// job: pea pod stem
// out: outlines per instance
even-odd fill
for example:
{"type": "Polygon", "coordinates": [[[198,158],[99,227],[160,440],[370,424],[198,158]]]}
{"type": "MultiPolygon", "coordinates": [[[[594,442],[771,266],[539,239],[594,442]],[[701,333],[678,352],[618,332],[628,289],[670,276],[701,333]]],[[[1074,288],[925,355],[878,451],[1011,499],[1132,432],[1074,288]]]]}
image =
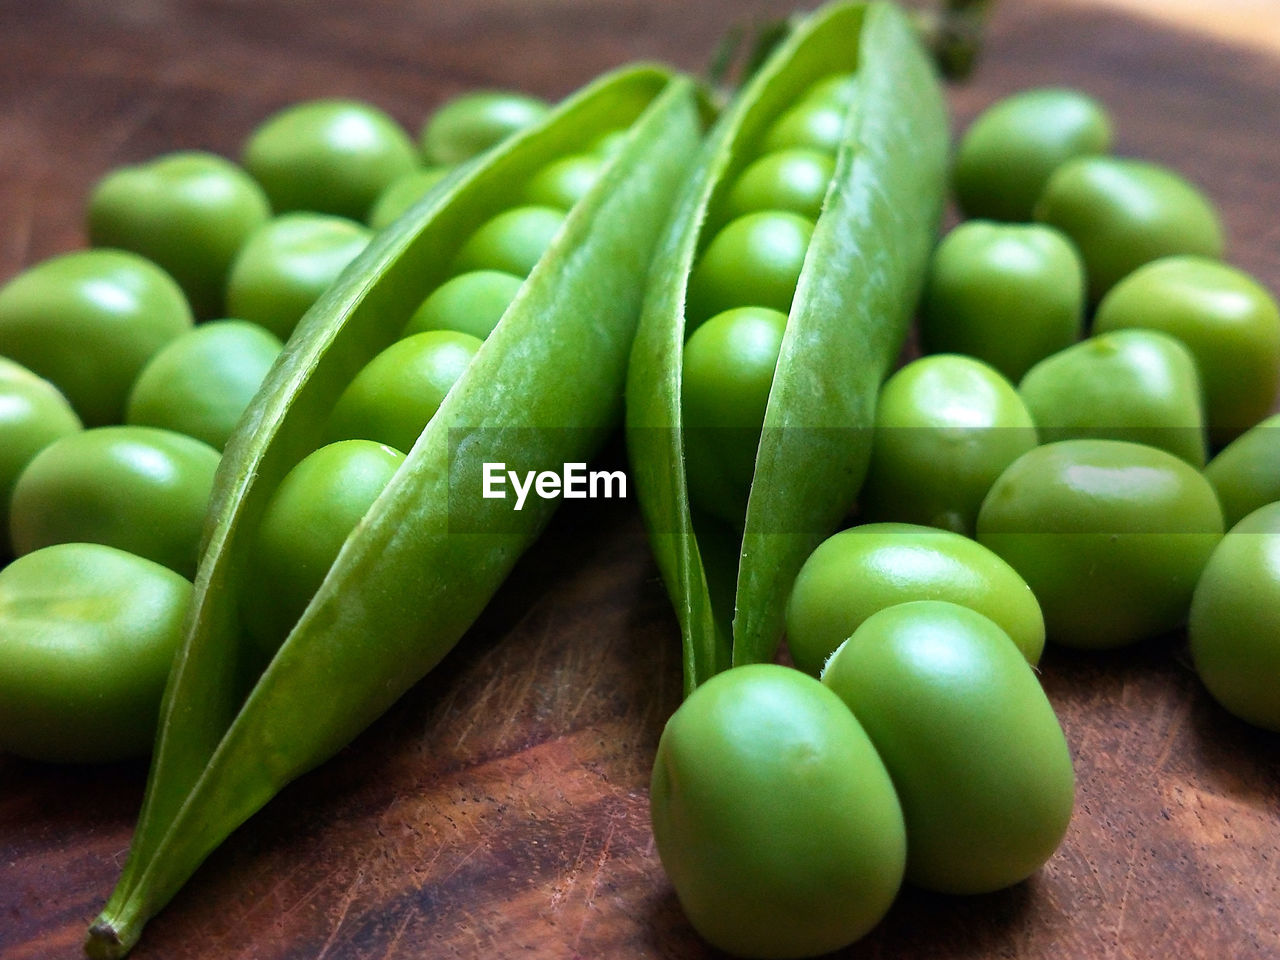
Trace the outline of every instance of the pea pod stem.
{"type": "Polygon", "coordinates": [[[373,242],[303,320],[232,442],[215,487],[208,544],[196,581],[196,597],[162,711],[162,724],[139,826],[123,876],[91,932],[85,949],[96,958],[127,954],[147,920],[166,903],[212,850],[286,783],[334,755],[441,659],[464,632],[550,517],[553,502],[531,499],[517,515],[505,501],[481,498],[481,464],[497,460],[541,470],[589,458],[617,421],[629,347],[639,311],[641,283],[658,229],[702,135],[695,84],[660,68],[641,66],[608,74],[560,106],[544,122],[517,136],[437,189],[373,242]],[[253,531],[272,489],[291,465],[317,445],[327,411],[353,372],[395,337],[467,233],[518,198],[517,187],[552,159],[584,149],[610,125],[631,128],[626,143],[568,219],[504,316],[419,438],[401,468],[347,540],[305,613],[261,675],[239,630],[238,593],[253,531]]]}

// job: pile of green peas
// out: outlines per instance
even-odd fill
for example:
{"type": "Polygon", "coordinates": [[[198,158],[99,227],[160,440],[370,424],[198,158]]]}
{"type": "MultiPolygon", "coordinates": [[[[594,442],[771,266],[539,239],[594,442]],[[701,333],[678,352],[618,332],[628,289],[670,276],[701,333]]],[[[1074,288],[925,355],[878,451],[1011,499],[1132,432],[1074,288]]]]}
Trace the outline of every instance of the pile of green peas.
{"type": "MultiPolygon", "coordinates": [[[[160,699],[193,589],[206,510],[223,449],[301,317],[379,230],[420,199],[453,168],[545,115],[546,103],[520,94],[488,91],[459,96],[428,117],[418,146],[383,110],[358,101],[324,100],[292,105],[266,120],[247,138],[239,164],[210,153],[184,151],[112,171],[93,188],[86,213],[90,247],[31,266],[0,288],[0,561],[0,750],[49,761],[103,761],[147,754],[154,738],[160,699]]],[[[363,370],[334,410],[328,434],[337,441],[298,465],[272,506],[257,559],[264,571],[256,607],[245,610],[252,634],[266,650],[281,640],[299,610],[296,580],[309,581],[317,555],[332,556],[513,297],[574,195],[589,186],[595,167],[584,157],[573,170],[549,171],[530,187],[530,210],[478,234],[459,260],[460,275],[421,305],[400,341],[363,370]]]]}
{"type": "MultiPolygon", "coordinates": [[[[869,471],[850,526],[819,545],[796,578],[787,610],[785,635],[794,669],[777,665],[734,667],[698,687],[672,717],[660,742],[652,784],[654,830],[663,862],[695,927],[714,944],[741,957],[810,956],[853,942],[879,921],[903,881],[948,894],[985,892],[1018,883],[1050,859],[1069,826],[1075,785],[1066,740],[1034,672],[1046,643],[1107,650],[1187,628],[1194,663],[1210,694],[1236,717],[1280,731],[1280,416],[1270,416],[1280,383],[1280,312],[1271,293],[1223,261],[1223,231],[1212,204],[1184,178],[1155,164],[1110,156],[1112,122],[1097,101],[1075,90],[1043,89],[1016,94],[980,115],[958,144],[951,186],[966,220],[941,239],[930,266],[918,321],[924,356],[905,364],[881,388],[869,471]]],[[[702,263],[715,282],[690,293],[690,320],[733,306],[697,327],[688,344],[684,384],[691,500],[739,528],[789,298],[769,299],[712,257],[733,223],[708,244],[702,263]],[[699,444],[694,427],[737,427],[741,442],[732,452],[699,444]],[[703,356],[700,340],[732,319],[754,331],[703,356]],[[749,290],[756,299],[730,303],[714,295],[749,290]]],[[[742,274],[768,278],[770,262],[744,241],[731,251],[742,274]]]]}

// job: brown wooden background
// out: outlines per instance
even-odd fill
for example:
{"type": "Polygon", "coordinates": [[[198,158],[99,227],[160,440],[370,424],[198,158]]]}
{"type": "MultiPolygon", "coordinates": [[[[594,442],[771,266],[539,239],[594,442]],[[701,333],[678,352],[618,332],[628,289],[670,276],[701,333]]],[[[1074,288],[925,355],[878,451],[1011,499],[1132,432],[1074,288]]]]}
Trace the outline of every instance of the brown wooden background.
{"type": "MultiPolygon", "coordinates": [[[[679,698],[677,632],[632,506],[567,507],[459,649],[339,758],[291,787],[221,849],[146,933],[137,958],[696,958],[710,955],[683,919],[651,845],[645,788],[657,735],[679,698]]],[[[328,94],[370,98],[414,128],[434,103],[470,87],[502,85],[559,97],[603,69],[643,56],[699,69],[722,29],[739,17],[788,7],[732,0],[465,0],[354,4],[199,0],[0,0],[0,281],[37,259],[82,244],[82,203],[92,182],[110,167],[184,146],[233,153],[254,124],[283,103],[328,94]]],[[[1114,655],[1046,654],[1043,680],[1067,730],[1079,774],[1077,814],[1062,850],[1036,879],[1008,892],[965,900],[906,891],[883,926],[846,954],[852,958],[1280,958],[1280,738],[1256,733],[1217,710],[1199,687],[1176,638],[1114,655]]],[[[1170,163],[1208,187],[1228,221],[1234,260],[1280,289],[1280,59],[1089,6],[1002,0],[982,72],[952,97],[958,123],[998,96],[1030,84],[1075,84],[1104,98],[1118,118],[1120,149],[1170,163]]],[[[0,958],[72,957],[121,866],[146,771],[141,765],[64,769],[0,758],[0,958]]]]}

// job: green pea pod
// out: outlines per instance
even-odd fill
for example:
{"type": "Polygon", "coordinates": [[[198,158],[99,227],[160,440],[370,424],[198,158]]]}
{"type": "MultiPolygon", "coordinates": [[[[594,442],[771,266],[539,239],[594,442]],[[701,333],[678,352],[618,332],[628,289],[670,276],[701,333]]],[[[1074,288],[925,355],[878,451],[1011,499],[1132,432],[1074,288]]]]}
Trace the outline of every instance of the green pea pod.
{"type": "Polygon", "coordinates": [[[595,81],[537,124],[471,165],[382,232],[305,316],[232,439],[217,478],[191,614],[165,697],[146,797],[125,872],[85,946],[94,957],[120,957],[136,942],[144,922],[164,905],[219,842],[291,780],[335,754],[441,659],[469,626],[551,515],[553,503],[532,497],[517,514],[509,501],[481,497],[481,463],[494,461],[541,471],[588,459],[618,421],[627,362],[652,249],[702,136],[701,106],[694,82],[657,67],[626,68],[595,81]],[[328,411],[354,373],[395,338],[416,306],[443,279],[461,242],[488,218],[519,203],[519,192],[532,174],[561,156],[585,151],[602,130],[631,131],[595,186],[578,202],[508,309],[383,492],[349,537],[299,622],[261,674],[238,621],[238,588],[264,504],[289,468],[322,443],[328,411]]]}
{"type": "Polygon", "coordinates": [[[699,169],[686,188],[658,252],[628,375],[627,431],[635,484],[660,568],[676,609],[683,636],[686,693],[724,666],[771,659],[780,638],[786,597],[802,561],[849,510],[866,471],[877,388],[900,350],[940,217],[944,191],[947,120],[939,84],[905,14],[888,2],[830,4],[805,20],[777,47],[712,130],[699,169]],[[692,515],[686,473],[681,398],[687,282],[701,245],[704,225],[768,125],[822,76],[855,70],[856,86],[831,179],[796,290],[770,393],[741,540],[692,515]],[[718,590],[726,567],[737,570],[736,590],[718,590]]]}

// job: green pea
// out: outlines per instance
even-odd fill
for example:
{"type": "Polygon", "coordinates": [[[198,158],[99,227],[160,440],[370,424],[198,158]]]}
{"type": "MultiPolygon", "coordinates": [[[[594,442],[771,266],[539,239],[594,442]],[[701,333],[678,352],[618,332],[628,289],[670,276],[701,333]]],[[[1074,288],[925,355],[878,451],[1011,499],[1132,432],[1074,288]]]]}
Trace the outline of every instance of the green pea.
{"type": "Polygon", "coordinates": [[[411,139],[391,117],[373,105],[349,100],[318,100],[295,104],[275,114],[257,128],[246,143],[241,162],[263,186],[275,212],[312,211],[363,220],[376,199],[394,180],[414,169],[417,160],[411,139]]]}
{"type": "Polygon", "coordinates": [[[839,103],[805,100],[783,113],[769,129],[763,138],[759,152],[763,154],[795,148],[813,149],[834,156],[837,152],[841,142],[846,122],[847,107],[839,103]]]}
{"type": "Polygon", "coordinates": [[[893,606],[870,616],[836,652],[823,672],[822,683],[839,695],[864,727],[891,776],[902,806],[908,839],[907,880],[928,889],[953,894],[985,893],[1014,885],[1034,873],[1053,855],[1068,828],[1074,801],[1074,775],[1066,740],[1033,670],[1004,631],[989,618],[955,603],[924,600],[893,606]]]}
{"type": "Polygon", "coordinates": [[[544,206],[521,206],[506,211],[492,218],[480,227],[466,240],[454,261],[454,273],[483,270],[501,271],[525,278],[544,255],[563,224],[566,215],[561,210],[544,206]]]}
{"type": "Polygon", "coordinates": [[[1043,88],[1028,90],[999,101],[976,118],[960,141],[953,169],[953,187],[957,201],[966,216],[1008,221],[1030,221],[1035,204],[1052,174],[1065,163],[1078,157],[1106,153],[1111,149],[1112,127],[1107,111],[1096,101],[1078,90],[1043,88]]]}
{"type": "Polygon", "coordinates": [[[147,755],[155,737],[160,703],[192,593],[191,583],[169,569],[124,551],[93,543],[64,543],[25,555],[0,571],[0,750],[36,760],[59,762],[103,762],[147,755]]]}
{"type": "Polygon", "coordinates": [[[1085,265],[1091,301],[1097,302],[1123,278],[1145,264],[1162,257],[1184,254],[1221,258],[1225,242],[1219,217],[1209,200],[1185,179],[1163,167],[1142,161],[1109,157],[1084,157],[1066,163],[1053,174],[1035,208],[1035,219],[1060,229],[1076,244],[1085,265]]]}
{"type": "Polygon", "coordinates": [[[204,442],[167,430],[133,426],[110,426],[70,434],[49,445],[34,458],[19,477],[12,497],[10,530],[15,551],[21,555],[60,542],[91,542],[116,547],[165,566],[189,579],[194,576],[206,508],[220,456],[204,442]]]}
{"type": "Polygon", "coordinates": [[[607,159],[613,157],[620,151],[627,141],[630,131],[626,128],[609,131],[600,136],[590,147],[591,152],[607,159]]]}
{"type": "Polygon", "coordinates": [[[135,252],[159,264],[179,283],[197,316],[215,317],[222,311],[226,279],[233,259],[249,235],[272,215],[267,197],[256,181],[237,165],[215,154],[177,151],[135,166],[122,167],[105,176],[94,188],[89,201],[88,232],[93,246],[121,248],[135,252]]]}
{"type": "Polygon", "coordinates": [[[1037,433],[1030,414],[1014,387],[992,367],[958,355],[935,355],[905,365],[886,382],[879,397],[869,470],[858,502],[866,519],[899,521],[931,525],[971,536],[979,507],[991,485],[1008,464],[1037,444],[1037,433]]]}
{"type": "Polygon", "coordinates": [[[314,213],[290,213],[269,221],[252,234],[233,264],[228,283],[227,301],[229,312],[234,316],[263,326],[283,340],[289,337],[301,318],[350,263],[363,251],[372,235],[363,225],[340,217],[314,213]]]}
{"type": "Polygon", "coordinates": [[[217,449],[222,450],[282,348],[279,338],[260,326],[240,320],[220,320],[207,323],[175,339],[155,355],[140,374],[130,394],[125,417],[127,424],[165,428],[199,439],[217,449]]]}
{"type": "Polygon", "coordinates": [[[1233,527],[1247,514],[1264,505],[1280,500],[1280,413],[1264,420],[1235,440],[1210,461],[1204,472],[1217,493],[1224,513],[1224,522],[1228,528],[1233,527]]]}
{"type": "Polygon", "coordinates": [[[895,523],[877,523],[853,527],[828,538],[811,554],[796,578],[786,612],[787,642],[796,666],[816,676],[830,656],[873,612],[914,600],[945,600],[966,606],[992,619],[1010,636],[1028,662],[1037,664],[1043,649],[1046,628],[1033,592],[1012,567],[985,547],[959,534],[923,526],[895,523]]]}
{"type": "Polygon", "coordinates": [[[379,195],[367,214],[366,221],[372,230],[381,231],[422,198],[448,175],[450,167],[431,167],[408,171],[389,183],[379,195]]]}
{"type": "Polygon", "coordinates": [[[429,119],[423,127],[420,138],[422,151],[427,162],[433,164],[457,164],[478,154],[545,117],[548,112],[546,102],[517,93],[498,91],[481,91],[460,96],[443,105],[429,119]]]}
{"type": "Polygon", "coordinates": [[[655,758],[650,795],[654,839],[664,867],[693,926],[710,944],[735,956],[769,958],[814,956],[853,943],[877,924],[895,898],[901,882],[907,846],[901,810],[890,777],[861,725],[833,692],[801,673],[771,663],[735,668],[713,677],[695,690],[667,722],[655,758]]]}
{"type": "Polygon", "coordinates": [[[1099,332],[1134,327],[1156,329],[1181,340],[1195,358],[1205,396],[1205,411],[1213,443],[1224,444],[1268,415],[1280,387],[1280,309],[1271,294],[1241,270],[1210,260],[1190,256],[1162,259],[1139,269],[1117,285],[1100,304],[1094,326],[1099,332]]]}
{"type": "Polygon", "coordinates": [[[683,362],[683,415],[686,432],[687,471],[691,498],[703,509],[732,523],[742,524],[772,380],[787,323],[786,314],[753,306],[724,311],[700,326],[687,341],[683,362]]]}
{"type": "Polygon", "coordinates": [[[525,203],[561,209],[568,212],[594,186],[606,164],[606,159],[598,154],[583,154],[564,157],[550,163],[532,177],[524,193],[525,203]]]}
{"type": "Polygon", "coordinates": [[[305,610],[346,540],[403,462],[405,454],[384,445],[359,438],[328,444],[311,453],[290,470],[269,499],[258,528],[241,597],[241,615],[246,628],[264,660],[271,657],[305,610]]]}
{"type": "Polygon", "coordinates": [[[402,339],[381,352],[358,373],[337,400],[329,421],[330,439],[362,439],[376,441],[399,450],[409,450],[482,345],[482,341],[467,334],[449,331],[428,331],[402,339]]]}
{"type": "Polygon", "coordinates": [[[17,364],[0,357],[0,560],[12,551],[9,542],[10,502],[17,478],[30,461],[42,450],[58,439],[82,430],[81,422],[61,393],[51,384],[17,364]]]}
{"type": "Polygon", "coordinates": [[[836,73],[828,76],[814,84],[805,96],[805,101],[812,102],[824,102],[842,106],[852,103],[856,96],[857,90],[857,75],[853,73],[836,73]]]}
{"type": "Polygon", "coordinates": [[[488,337],[523,286],[523,278],[499,271],[482,270],[460,274],[438,287],[414,312],[404,330],[404,337],[431,330],[451,330],[468,334],[482,340],[488,337]]]}
{"type": "Polygon", "coordinates": [[[9,357],[55,385],[65,395],[80,418],[89,426],[121,422],[128,392],[142,367],[163,345],[192,327],[192,313],[177,283],[156,265],[133,253],[114,250],[88,250],[61,255],[25,270],[0,289],[0,355],[9,357]]]}
{"type": "Polygon", "coordinates": [[[688,293],[688,317],[691,328],[706,319],[731,308],[756,305],[788,314],[814,227],[811,221],[794,213],[767,211],[738,217],[722,228],[709,243],[690,275],[688,293]]]}
{"type": "Polygon", "coordinates": [[[1117,647],[1172,630],[1185,620],[1194,585],[1209,555],[1222,536],[1222,516],[1214,492],[1203,476],[1186,462],[1162,450],[1127,442],[1108,440],[1068,440],[1039,447],[1015,461],[994,484],[978,515],[977,540],[1005,559],[1030,585],[1043,608],[1048,638],[1068,646],[1096,649],[1117,647]]]}
{"type": "Polygon", "coordinates": [[[1011,225],[974,221],[957,226],[940,242],[930,264],[921,312],[920,335],[925,351],[968,354],[990,364],[1015,383],[1034,363],[1076,341],[1082,334],[1085,302],[1084,266],[1071,243],[1058,231],[1038,225],[1011,225]]]}
{"type": "Polygon", "coordinates": [[[1195,589],[1189,620],[1190,647],[1198,673],[1215,700],[1231,713],[1250,723],[1280,733],[1280,600],[1280,503],[1272,503],[1247,515],[1224,538],[1212,554],[1195,589]]]}
{"type": "Polygon", "coordinates": [[[749,165],[734,183],[726,200],[727,210],[732,217],[767,210],[785,210],[815,220],[821,211],[826,192],[834,173],[834,160],[827,154],[808,149],[793,149],[766,154],[749,165]]]}
{"type": "Polygon", "coordinates": [[[1155,331],[1134,329],[1101,334],[1055,354],[1031,368],[1018,388],[1045,442],[1086,438],[1124,440],[1164,449],[1196,467],[1203,467],[1206,459],[1205,432],[1199,379],[1193,357],[1179,341],[1155,331]]]}

